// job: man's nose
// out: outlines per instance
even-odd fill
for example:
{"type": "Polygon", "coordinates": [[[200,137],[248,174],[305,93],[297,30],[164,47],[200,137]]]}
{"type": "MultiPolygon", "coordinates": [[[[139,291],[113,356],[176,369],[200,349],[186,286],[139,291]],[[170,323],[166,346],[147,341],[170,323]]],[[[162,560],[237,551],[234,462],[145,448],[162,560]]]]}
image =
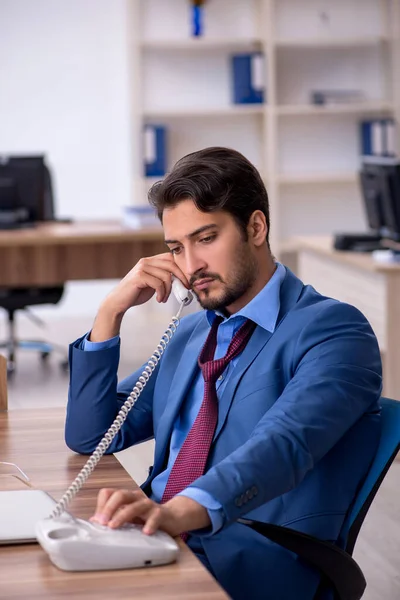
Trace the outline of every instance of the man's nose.
{"type": "Polygon", "coordinates": [[[189,280],[196,273],[206,269],[207,265],[206,261],[199,255],[197,253],[188,251],[186,254],[186,265],[185,263],[186,274],[189,280]]]}

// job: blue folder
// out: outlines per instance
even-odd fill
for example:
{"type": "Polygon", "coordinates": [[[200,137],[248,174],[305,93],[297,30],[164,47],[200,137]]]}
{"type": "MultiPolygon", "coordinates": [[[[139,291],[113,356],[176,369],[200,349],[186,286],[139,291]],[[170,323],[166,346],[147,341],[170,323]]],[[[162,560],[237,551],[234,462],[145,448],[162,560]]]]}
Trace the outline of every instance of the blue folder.
{"type": "Polygon", "coordinates": [[[263,103],[265,99],[263,54],[260,52],[253,52],[253,53],[234,55],[231,60],[232,67],[233,101],[236,104],[242,104],[263,103]]]}
{"type": "Polygon", "coordinates": [[[166,173],[167,166],[166,163],[166,130],[165,126],[147,124],[144,128],[144,152],[145,174],[146,177],[163,177],[166,173]]]}
{"type": "Polygon", "coordinates": [[[385,119],[381,119],[365,120],[360,123],[361,151],[362,155],[383,156],[396,156],[396,138],[397,134],[395,121],[391,118],[387,118],[385,119]]]}

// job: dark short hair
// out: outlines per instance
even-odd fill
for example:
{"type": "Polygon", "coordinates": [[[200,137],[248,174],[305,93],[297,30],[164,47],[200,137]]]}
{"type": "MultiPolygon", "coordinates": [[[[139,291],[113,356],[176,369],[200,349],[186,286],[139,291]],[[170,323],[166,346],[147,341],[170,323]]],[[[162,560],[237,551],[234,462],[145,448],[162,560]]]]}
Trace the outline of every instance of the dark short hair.
{"type": "Polygon", "coordinates": [[[264,184],[258,171],[253,164],[240,153],[232,149],[221,147],[210,147],[189,154],[180,159],[162,181],[155,183],[149,191],[148,196],[149,202],[156,210],[161,222],[164,209],[174,207],[184,200],[191,199],[199,210],[203,212],[211,212],[222,210],[231,214],[247,237],[247,227],[250,217],[254,211],[259,210],[264,213],[268,229],[266,239],[269,247],[269,238],[270,220],[268,195],[264,184]]]}

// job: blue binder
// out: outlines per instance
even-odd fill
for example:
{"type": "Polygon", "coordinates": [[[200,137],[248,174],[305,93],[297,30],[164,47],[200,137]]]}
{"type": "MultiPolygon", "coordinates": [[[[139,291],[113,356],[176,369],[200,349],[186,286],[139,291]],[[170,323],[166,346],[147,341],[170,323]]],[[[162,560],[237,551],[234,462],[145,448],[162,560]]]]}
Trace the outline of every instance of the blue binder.
{"type": "Polygon", "coordinates": [[[371,129],[372,121],[364,121],[360,123],[361,143],[361,155],[368,156],[373,154],[372,149],[372,144],[371,129]]]}
{"type": "Polygon", "coordinates": [[[384,119],[377,119],[360,122],[361,146],[361,151],[362,155],[382,156],[396,156],[396,138],[397,134],[395,121],[391,118],[384,119]]]}
{"type": "Polygon", "coordinates": [[[241,104],[264,103],[265,87],[264,80],[264,55],[260,52],[252,52],[254,53],[236,55],[232,56],[233,101],[236,104],[241,104]]]}
{"type": "Polygon", "coordinates": [[[146,177],[163,177],[166,173],[166,130],[165,126],[157,125],[145,125],[144,130],[144,152],[145,174],[146,177]]]}

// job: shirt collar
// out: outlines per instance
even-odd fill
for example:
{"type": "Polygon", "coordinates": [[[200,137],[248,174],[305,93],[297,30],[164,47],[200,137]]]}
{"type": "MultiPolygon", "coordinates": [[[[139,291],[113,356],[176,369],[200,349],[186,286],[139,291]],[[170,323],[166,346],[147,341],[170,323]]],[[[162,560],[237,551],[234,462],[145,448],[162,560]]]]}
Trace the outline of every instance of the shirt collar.
{"type": "MultiPolygon", "coordinates": [[[[273,333],[275,329],[280,309],[280,288],[286,273],[285,267],[280,263],[276,263],[276,270],[271,278],[264,287],[249,303],[236,313],[227,318],[224,322],[240,317],[250,319],[258,325],[268,331],[273,333]]],[[[218,312],[210,310],[206,310],[206,316],[211,326],[218,312]]]]}

